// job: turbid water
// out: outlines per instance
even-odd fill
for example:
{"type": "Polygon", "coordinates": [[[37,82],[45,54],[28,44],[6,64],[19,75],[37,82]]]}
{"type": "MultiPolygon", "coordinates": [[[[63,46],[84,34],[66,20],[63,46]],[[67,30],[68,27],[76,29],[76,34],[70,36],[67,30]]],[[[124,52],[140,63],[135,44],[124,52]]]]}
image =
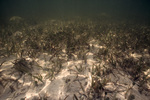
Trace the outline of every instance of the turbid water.
{"type": "Polygon", "coordinates": [[[132,99],[141,100],[149,100],[150,96],[150,40],[150,11],[149,0],[106,0],[43,0],[1,0],[0,3],[0,75],[0,99],[5,100],[5,99],[12,100],[41,100],[45,99],[50,100],[70,100],[74,99],[91,100],[96,100],[101,98],[105,100],[112,100],[116,99],[123,100],[134,100],[132,99]]]}
{"type": "Polygon", "coordinates": [[[33,17],[36,18],[40,18],[44,19],[48,17],[49,18],[62,18],[66,17],[65,18],[76,16],[80,16],[93,17],[103,14],[104,15],[108,15],[113,16],[117,18],[134,19],[138,19],[138,18],[147,20],[149,18],[150,14],[150,6],[149,8],[150,1],[148,0],[125,0],[127,1],[121,0],[91,0],[66,0],[43,0],[45,1],[37,0],[24,0],[20,1],[16,0],[1,0],[0,3],[0,18],[2,19],[6,19],[11,17],[14,16],[29,17],[29,18],[33,17]]]}

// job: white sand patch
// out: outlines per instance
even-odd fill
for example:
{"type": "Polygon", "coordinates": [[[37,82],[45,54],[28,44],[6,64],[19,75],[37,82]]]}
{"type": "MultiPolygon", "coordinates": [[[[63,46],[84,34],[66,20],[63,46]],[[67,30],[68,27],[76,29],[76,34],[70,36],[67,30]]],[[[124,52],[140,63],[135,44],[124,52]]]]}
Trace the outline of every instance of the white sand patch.
{"type": "MultiPolygon", "coordinates": [[[[69,61],[65,64],[63,65],[66,65],[64,69],[55,77],[55,81],[54,79],[51,83],[45,85],[45,86],[39,93],[40,95],[44,95],[46,93],[50,96],[48,97],[55,99],[53,100],[57,100],[61,98],[62,99],[69,95],[69,96],[73,98],[74,94],[79,93],[77,92],[82,91],[82,89],[80,85],[80,81],[81,82],[83,89],[83,91],[88,91],[86,90],[90,87],[91,83],[91,75],[90,77],[88,76],[77,74],[71,73],[69,69],[71,69],[75,71],[77,71],[74,66],[78,66],[84,63],[83,62],[82,60],[77,60],[79,61],[69,61]],[[68,85],[69,84],[71,85],[68,85]]],[[[88,64],[91,64],[91,61],[89,60],[90,63],[88,64]]]]}

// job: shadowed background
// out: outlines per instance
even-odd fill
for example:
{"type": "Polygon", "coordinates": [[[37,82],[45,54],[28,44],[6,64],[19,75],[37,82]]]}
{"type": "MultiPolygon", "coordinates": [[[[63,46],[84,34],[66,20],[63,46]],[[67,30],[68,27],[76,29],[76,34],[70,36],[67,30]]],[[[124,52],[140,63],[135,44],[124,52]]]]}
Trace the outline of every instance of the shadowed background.
{"type": "Polygon", "coordinates": [[[0,18],[3,19],[9,18],[12,16],[31,17],[39,17],[43,18],[48,17],[54,17],[52,18],[59,17],[63,17],[82,16],[96,16],[102,14],[106,14],[118,18],[116,17],[123,18],[135,18],[148,19],[149,16],[150,18],[150,8],[149,3],[150,5],[150,0],[0,0],[0,18]]]}

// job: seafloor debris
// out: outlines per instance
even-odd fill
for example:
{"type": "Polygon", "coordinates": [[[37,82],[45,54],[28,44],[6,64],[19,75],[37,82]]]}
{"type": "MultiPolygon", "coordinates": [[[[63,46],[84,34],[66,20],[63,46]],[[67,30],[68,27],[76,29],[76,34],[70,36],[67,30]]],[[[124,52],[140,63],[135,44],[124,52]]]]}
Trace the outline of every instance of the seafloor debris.
{"type": "Polygon", "coordinates": [[[31,65],[29,67],[29,64],[25,58],[20,58],[22,59],[17,59],[15,62],[13,67],[18,71],[24,73],[31,73],[32,69],[31,67],[30,69],[31,65]]]}

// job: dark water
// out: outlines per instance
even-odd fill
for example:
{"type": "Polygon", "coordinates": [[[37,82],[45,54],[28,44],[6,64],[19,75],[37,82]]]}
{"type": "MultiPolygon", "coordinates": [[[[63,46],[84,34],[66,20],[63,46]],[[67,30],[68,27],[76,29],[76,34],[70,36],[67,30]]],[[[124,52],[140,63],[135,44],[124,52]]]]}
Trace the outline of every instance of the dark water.
{"type": "Polygon", "coordinates": [[[0,18],[2,19],[6,19],[11,17],[12,16],[31,17],[46,18],[50,17],[54,18],[59,17],[64,17],[83,16],[92,17],[101,15],[114,17],[116,18],[135,19],[149,20],[150,16],[150,0],[0,0],[0,18]]]}

